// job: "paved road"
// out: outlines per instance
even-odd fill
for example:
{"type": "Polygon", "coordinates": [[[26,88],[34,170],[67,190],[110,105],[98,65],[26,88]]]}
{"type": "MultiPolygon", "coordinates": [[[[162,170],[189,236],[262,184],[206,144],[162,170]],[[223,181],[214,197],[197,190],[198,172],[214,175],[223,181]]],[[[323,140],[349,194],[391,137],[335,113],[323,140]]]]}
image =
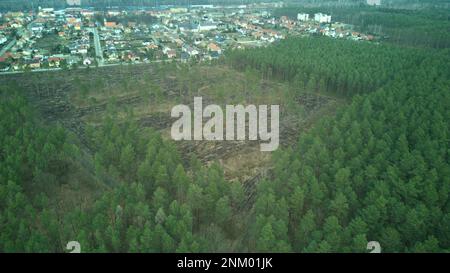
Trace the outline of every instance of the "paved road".
{"type": "Polygon", "coordinates": [[[104,61],[103,52],[101,46],[100,40],[97,28],[90,28],[88,29],[94,36],[94,42],[96,55],[99,66],[104,66],[104,61]]]}
{"type": "Polygon", "coordinates": [[[13,40],[12,40],[5,46],[0,50],[0,57],[4,55],[8,50],[14,46],[17,40],[15,39],[17,38],[13,38],[13,40]]]}
{"type": "MultiPolygon", "coordinates": [[[[159,60],[147,62],[142,62],[133,64],[119,63],[107,64],[103,64],[102,67],[107,67],[123,65],[125,66],[130,65],[148,64],[155,63],[159,63],[177,61],[177,62],[182,60],[179,59],[172,59],[168,60],[159,60]]],[[[56,71],[60,71],[64,69],[62,68],[43,68],[39,69],[34,69],[29,71],[33,73],[43,72],[56,71]]],[[[4,72],[0,72],[0,77],[1,75],[5,75],[20,74],[25,73],[25,71],[8,71],[4,72]]],[[[76,69],[86,69],[89,67],[84,66],[80,66],[76,69]]],[[[90,69],[94,69],[98,67],[95,66],[91,66],[90,69]]]]}

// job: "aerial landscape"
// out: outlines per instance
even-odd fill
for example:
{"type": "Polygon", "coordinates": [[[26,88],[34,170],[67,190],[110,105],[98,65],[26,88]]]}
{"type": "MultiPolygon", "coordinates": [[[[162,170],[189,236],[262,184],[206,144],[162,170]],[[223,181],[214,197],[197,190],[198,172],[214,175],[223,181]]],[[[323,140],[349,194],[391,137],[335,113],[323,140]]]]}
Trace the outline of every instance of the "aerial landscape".
{"type": "Polygon", "coordinates": [[[373,248],[384,253],[450,253],[450,1],[441,0],[121,0],[0,0],[0,232],[0,253],[69,253],[74,245],[83,253],[369,253],[373,248]]]}

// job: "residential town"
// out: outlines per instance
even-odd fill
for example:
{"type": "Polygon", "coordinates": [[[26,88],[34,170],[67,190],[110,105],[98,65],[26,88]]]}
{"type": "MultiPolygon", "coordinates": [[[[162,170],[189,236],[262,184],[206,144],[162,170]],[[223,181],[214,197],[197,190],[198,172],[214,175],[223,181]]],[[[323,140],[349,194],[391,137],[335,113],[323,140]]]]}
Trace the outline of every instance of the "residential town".
{"type": "Polygon", "coordinates": [[[192,5],[188,7],[162,7],[150,9],[130,10],[109,9],[105,11],[97,11],[93,9],[74,7],[58,10],[51,8],[38,8],[38,12],[8,12],[0,15],[0,72],[12,72],[32,70],[41,70],[113,65],[124,63],[143,63],[175,60],[184,62],[201,61],[209,61],[220,58],[227,50],[265,46],[283,39],[288,35],[322,35],[335,38],[373,41],[375,37],[353,31],[353,26],[333,21],[330,15],[319,13],[313,14],[299,13],[296,19],[283,16],[276,18],[269,12],[283,3],[268,4],[230,6],[192,5]]]}

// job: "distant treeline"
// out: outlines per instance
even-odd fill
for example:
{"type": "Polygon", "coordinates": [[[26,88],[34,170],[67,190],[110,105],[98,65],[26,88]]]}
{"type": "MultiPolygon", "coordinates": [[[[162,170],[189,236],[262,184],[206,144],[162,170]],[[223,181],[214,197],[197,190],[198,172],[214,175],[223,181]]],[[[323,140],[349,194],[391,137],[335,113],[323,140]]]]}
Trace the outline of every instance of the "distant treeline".
{"type": "MultiPolygon", "coordinates": [[[[385,7],[407,7],[414,8],[436,6],[448,6],[449,2],[446,0],[381,0],[382,6],[385,7]]],[[[358,5],[362,6],[367,5],[367,0],[292,0],[288,1],[283,1],[290,5],[316,6],[339,6],[358,5]]]]}
{"type": "MultiPolygon", "coordinates": [[[[87,7],[105,8],[118,6],[123,7],[154,7],[166,5],[172,5],[181,6],[210,4],[215,5],[222,4],[248,4],[262,2],[281,2],[278,0],[81,0],[82,6],[87,7]]],[[[67,0],[0,0],[0,11],[11,10],[28,10],[40,7],[48,7],[63,8],[68,6],[67,0]]],[[[296,5],[310,7],[331,7],[366,6],[366,0],[294,0],[286,1],[283,2],[289,5],[296,5]]],[[[449,4],[447,0],[383,0],[382,2],[384,7],[407,7],[411,8],[430,7],[448,7],[449,4]]]]}
{"type": "MultiPolygon", "coordinates": [[[[248,4],[258,2],[278,2],[274,0],[267,0],[263,1],[259,0],[255,1],[256,0],[82,0],[81,3],[83,7],[107,8],[108,7],[158,7],[166,5],[186,6],[193,5],[216,4],[248,4]]],[[[25,0],[0,0],[0,10],[26,10],[35,9],[39,7],[46,7],[63,8],[68,6],[67,1],[65,0],[31,0],[33,1],[25,0]]]]}
{"type": "Polygon", "coordinates": [[[448,11],[440,9],[432,9],[414,10],[396,9],[365,7],[315,7],[311,8],[303,7],[288,7],[275,10],[274,15],[279,16],[285,15],[295,19],[298,13],[306,13],[313,14],[318,12],[327,13],[332,15],[332,20],[354,25],[356,30],[366,33],[385,36],[386,40],[397,44],[437,48],[445,48],[450,46],[450,24],[448,11]]]}

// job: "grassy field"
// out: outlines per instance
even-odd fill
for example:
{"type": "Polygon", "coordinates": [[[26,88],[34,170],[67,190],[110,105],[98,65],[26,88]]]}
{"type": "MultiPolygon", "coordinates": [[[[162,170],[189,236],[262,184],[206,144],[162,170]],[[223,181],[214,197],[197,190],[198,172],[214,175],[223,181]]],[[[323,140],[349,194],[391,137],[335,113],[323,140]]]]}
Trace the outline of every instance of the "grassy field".
{"type": "Polygon", "coordinates": [[[42,52],[51,53],[49,54],[60,53],[55,50],[58,45],[62,45],[63,46],[67,45],[67,41],[56,34],[52,33],[53,34],[46,34],[41,38],[36,40],[34,47],[40,49],[42,52]]]}

